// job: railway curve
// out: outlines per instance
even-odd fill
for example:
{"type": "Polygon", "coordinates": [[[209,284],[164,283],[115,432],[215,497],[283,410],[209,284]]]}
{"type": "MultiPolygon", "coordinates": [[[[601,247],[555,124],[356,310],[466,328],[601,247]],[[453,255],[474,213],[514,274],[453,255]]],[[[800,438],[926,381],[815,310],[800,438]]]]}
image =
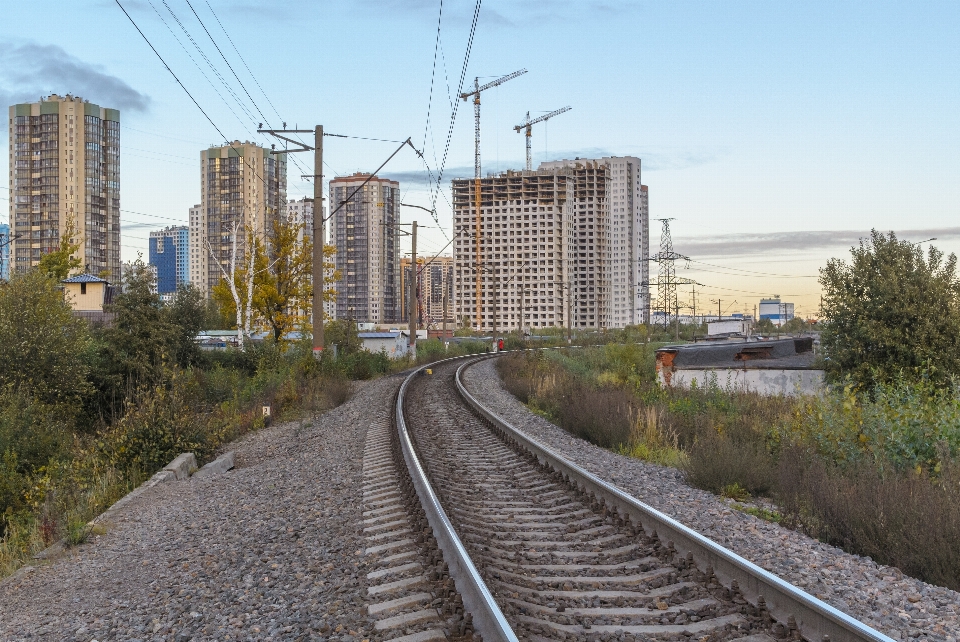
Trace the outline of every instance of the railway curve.
{"type": "Polygon", "coordinates": [[[782,640],[887,642],[891,639],[798,589],[587,472],[505,422],[476,399],[462,382],[462,371],[486,357],[448,359],[413,371],[400,386],[396,403],[397,444],[410,479],[465,612],[468,629],[488,640],[675,640],[765,642],[782,640]]]}

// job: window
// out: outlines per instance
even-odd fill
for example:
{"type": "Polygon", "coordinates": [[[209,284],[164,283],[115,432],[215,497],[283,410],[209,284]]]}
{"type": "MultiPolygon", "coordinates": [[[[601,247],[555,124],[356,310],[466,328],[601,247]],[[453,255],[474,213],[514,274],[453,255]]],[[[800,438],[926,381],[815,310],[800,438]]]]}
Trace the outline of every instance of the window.
{"type": "Polygon", "coordinates": [[[85,283],[81,283],[80,286],[80,294],[82,295],[86,295],[86,289],[87,284],[85,283]]]}

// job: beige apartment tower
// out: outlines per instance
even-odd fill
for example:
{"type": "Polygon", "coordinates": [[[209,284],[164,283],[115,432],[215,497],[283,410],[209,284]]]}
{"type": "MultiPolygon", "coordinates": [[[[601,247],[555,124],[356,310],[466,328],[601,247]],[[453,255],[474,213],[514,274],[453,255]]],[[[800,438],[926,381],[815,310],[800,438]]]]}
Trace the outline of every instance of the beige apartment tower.
{"type": "Polygon", "coordinates": [[[61,236],[72,226],[75,231],[73,241],[81,244],[75,256],[80,259],[84,271],[118,284],[120,277],[120,115],[118,110],[100,107],[73,95],[61,96],[54,94],[35,103],[18,104],[9,107],[9,178],[10,196],[9,207],[11,235],[15,237],[10,254],[12,270],[23,272],[36,265],[44,254],[58,249],[61,236]]]}
{"type": "Polygon", "coordinates": [[[400,320],[401,297],[400,293],[399,216],[400,195],[398,182],[361,173],[335,178],[329,182],[331,217],[330,242],[336,246],[336,268],[342,275],[337,284],[336,318],[368,323],[392,323],[400,320]]]}
{"type": "Polygon", "coordinates": [[[250,142],[236,141],[201,151],[201,200],[199,216],[191,212],[191,246],[196,242],[199,250],[191,260],[191,272],[196,261],[196,278],[191,279],[207,293],[230,271],[233,243],[236,235],[238,266],[243,260],[249,234],[265,240],[270,232],[273,221],[280,215],[286,203],[286,156],[250,142]]]}
{"type": "MultiPolygon", "coordinates": [[[[418,285],[418,322],[425,327],[433,329],[442,327],[445,315],[448,325],[448,329],[453,330],[454,309],[453,284],[453,257],[443,255],[418,257],[419,280],[418,285]]],[[[401,319],[407,319],[410,302],[409,285],[411,277],[411,258],[401,258],[401,319]]]]}

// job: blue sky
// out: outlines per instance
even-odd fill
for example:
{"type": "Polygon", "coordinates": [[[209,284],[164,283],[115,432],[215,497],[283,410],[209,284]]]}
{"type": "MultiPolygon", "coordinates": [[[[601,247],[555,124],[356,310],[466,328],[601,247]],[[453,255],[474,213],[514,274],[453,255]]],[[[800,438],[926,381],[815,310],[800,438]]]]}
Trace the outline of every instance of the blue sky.
{"type": "MultiPolygon", "coordinates": [[[[534,129],[534,160],[626,153],[642,157],[652,217],[671,217],[675,249],[697,260],[677,271],[706,285],[697,293],[701,306],[719,298],[725,310],[751,309],[761,295],[780,294],[813,314],[819,297],[816,272],[831,256],[841,256],[874,226],[917,241],[936,236],[943,250],[960,252],[960,2],[677,2],[484,0],[466,73],[466,83],[526,68],[529,73],[483,95],[482,152],[484,172],[523,167],[524,141],[512,128],[528,110],[534,115],[570,104],[574,110],[534,129]]],[[[119,0],[225,136],[269,142],[253,133],[260,120],[308,128],[321,122],[329,133],[393,140],[412,139],[434,170],[441,164],[475,4],[461,0],[444,1],[428,127],[427,116],[438,24],[439,0],[357,0],[353,2],[203,0],[119,0]],[[243,83],[241,88],[189,7],[190,3],[243,83]],[[197,51],[177,19],[203,52],[197,51]]],[[[50,93],[72,93],[122,111],[122,192],[124,260],[145,249],[148,230],[187,220],[187,207],[199,201],[199,151],[223,139],[166,70],[113,0],[73,0],[59,3],[23,2],[6,7],[0,34],[0,99],[4,106],[50,93]]],[[[460,103],[445,168],[438,218],[449,234],[449,178],[472,175],[473,137],[472,105],[460,103]]],[[[374,170],[396,147],[396,143],[326,138],[326,175],[374,170]]],[[[422,163],[406,149],[383,172],[401,178],[405,202],[429,206],[430,194],[422,163]]],[[[290,170],[290,196],[312,194],[312,186],[298,175],[312,172],[310,157],[290,170]]],[[[446,242],[443,230],[425,229],[420,251],[438,251],[446,242]]],[[[404,209],[404,218],[428,217],[422,210],[404,209]]]]}

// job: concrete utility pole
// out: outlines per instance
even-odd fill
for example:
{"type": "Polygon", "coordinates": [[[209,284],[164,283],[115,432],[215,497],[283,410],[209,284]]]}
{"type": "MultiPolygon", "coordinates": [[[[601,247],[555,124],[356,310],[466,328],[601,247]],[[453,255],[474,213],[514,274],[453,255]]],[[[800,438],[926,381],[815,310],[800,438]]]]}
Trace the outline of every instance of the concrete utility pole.
{"type": "Polygon", "coordinates": [[[312,316],[313,322],[313,352],[315,357],[319,358],[324,348],[324,308],[323,304],[324,284],[324,244],[325,238],[322,189],[323,137],[323,125],[317,125],[314,130],[315,140],[314,152],[315,156],[314,196],[313,229],[313,264],[312,268],[313,296],[312,316]]]}
{"type": "Polygon", "coordinates": [[[324,347],[324,313],[323,309],[324,261],[324,225],[322,189],[323,185],[322,165],[323,161],[323,125],[318,125],[312,130],[286,129],[286,122],[281,130],[264,129],[261,122],[258,127],[258,133],[265,133],[298,146],[296,149],[276,150],[276,153],[291,153],[309,151],[314,151],[315,163],[313,179],[314,183],[313,214],[313,259],[312,272],[313,294],[312,310],[313,332],[313,353],[315,358],[321,358],[324,347]],[[294,134],[308,134],[313,132],[315,139],[313,147],[287,136],[294,134]]]}
{"type": "Polygon", "coordinates": [[[417,262],[417,222],[413,220],[411,232],[412,245],[411,254],[411,269],[410,290],[409,299],[410,303],[408,311],[409,317],[409,346],[411,350],[415,348],[416,342],[417,318],[418,307],[417,296],[418,269],[417,262]]]}

